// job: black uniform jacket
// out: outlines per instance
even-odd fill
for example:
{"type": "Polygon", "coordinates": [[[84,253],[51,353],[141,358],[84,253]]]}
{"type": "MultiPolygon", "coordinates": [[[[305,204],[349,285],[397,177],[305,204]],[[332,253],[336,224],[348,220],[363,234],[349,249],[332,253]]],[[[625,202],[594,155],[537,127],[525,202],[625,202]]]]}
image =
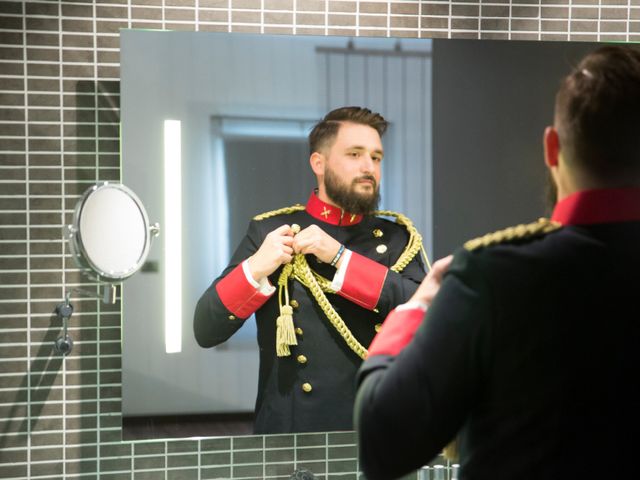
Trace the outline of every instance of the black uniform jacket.
{"type": "MultiPolygon", "coordinates": [[[[259,294],[252,296],[253,288],[226,285],[226,289],[236,290],[237,294],[217,287],[227,276],[240,278],[232,285],[240,285],[242,273],[240,264],[257,250],[268,233],[285,224],[298,224],[302,229],[315,223],[353,252],[345,280],[355,298],[349,299],[337,294],[327,294],[328,299],[355,337],[363,346],[368,347],[378,327],[391,309],[411,297],[425,274],[419,255],[399,274],[389,270],[404,250],[409,237],[405,227],[381,218],[355,216],[323,203],[313,194],[306,210],[250,222],[247,234],[233,255],[230,264],[203,294],[196,307],[194,322],[195,338],[202,347],[211,347],[226,341],[255,310],[255,305],[261,304],[256,313],[260,362],[258,393],[256,401],[255,433],[351,430],[353,426],[352,414],[355,395],[355,374],[362,361],[349,347],[326,317],[309,291],[296,280],[288,284],[298,345],[291,347],[291,356],[276,357],[276,320],[279,314],[278,291],[267,299],[259,294]],[[247,298],[247,302],[237,301],[238,296],[247,298]],[[227,305],[221,299],[221,290],[227,305]]],[[[330,280],[335,276],[336,268],[318,262],[314,256],[308,254],[307,261],[312,269],[330,280]]],[[[276,287],[281,268],[269,277],[270,283],[276,287]]]]}
{"type": "Polygon", "coordinates": [[[640,189],[581,191],[557,204],[553,218],[565,225],[553,232],[457,252],[432,306],[424,314],[417,310],[393,311],[374,342],[357,378],[360,385],[355,408],[356,426],[359,433],[361,464],[368,480],[393,479],[431,461],[459,431],[460,480],[640,478],[637,451],[640,416],[640,189]],[[414,315],[420,316],[415,336],[405,348],[392,344],[414,315]],[[385,331],[393,325],[397,332],[385,331]]]}

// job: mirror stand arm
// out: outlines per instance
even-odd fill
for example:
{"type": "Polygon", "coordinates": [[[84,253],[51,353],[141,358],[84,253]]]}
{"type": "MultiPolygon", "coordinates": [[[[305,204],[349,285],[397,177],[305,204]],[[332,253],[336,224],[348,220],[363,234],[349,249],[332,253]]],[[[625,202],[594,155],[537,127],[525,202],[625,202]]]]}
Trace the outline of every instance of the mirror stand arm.
{"type": "Polygon", "coordinates": [[[103,303],[108,304],[115,304],[117,300],[117,284],[108,283],[106,284],[102,284],[101,286],[103,290],[101,294],[87,290],[82,288],[76,287],[67,292],[67,297],[71,297],[70,296],[72,292],[79,294],[84,297],[94,299],[100,299],[103,303]]]}

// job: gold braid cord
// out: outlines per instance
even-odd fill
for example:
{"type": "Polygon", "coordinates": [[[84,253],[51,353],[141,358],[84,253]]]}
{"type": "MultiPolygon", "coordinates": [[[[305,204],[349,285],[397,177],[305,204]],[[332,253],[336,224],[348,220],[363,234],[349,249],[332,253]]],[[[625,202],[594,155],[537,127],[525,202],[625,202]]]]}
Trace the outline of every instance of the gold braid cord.
{"type": "Polygon", "coordinates": [[[545,218],[541,218],[535,222],[527,224],[522,224],[494,232],[468,241],[464,244],[464,248],[471,251],[481,248],[508,242],[527,239],[546,234],[555,231],[563,226],[559,223],[545,218]]]}
{"type": "MultiPolygon", "coordinates": [[[[331,287],[331,281],[314,272],[310,267],[303,254],[297,254],[290,264],[285,265],[278,280],[280,313],[277,319],[276,342],[276,352],[279,357],[289,356],[291,352],[289,346],[297,344],[293,323],[292,314],[293,310],[289,304],[288,289],[288,281],[292,278],[297,280],[309,290],[331,323],[348,345],[360,358],[365,359],[367,355],[367,349],[356,339],[340,316],[335,310],[327,298],[325,293],[336,293],[331,287]]],[[[409,234],[409,240],[404,250],[394,265],[390,269],[395,272],[400,273],[409,264],[418,253],[422,252],[429,269],[431,268],[422,244],[422,237],[408,217],[392,211],[375,211],[375,215],[391,217],[395,218],[398,224],[404,226],[409,234]]],[[[255,216],[254,220],[260,220],[283,214],[288,214],[306,209],[301,205],[296,205],[255,216]]]]}
{"type": "Polygon", "coordinates": [[[360,358],[365,359],[367,355],[367,349],[359,343],[340,316],[335,310],[327,298],[320,284],[317,279],[318,275],[312,272],[303,254],[297,254],[293,261],[293,269],[295,272],[295,278],[299,280],[304,286],[308,288],[331,323],[345,341],[351,350],[355,352],[360,358]]]}
{"type": "Polygon", "coordinates": [[[305,205],[297,204],[292,206],[279,209],[267,212],[257,215],[252,218],[255,220],[262,220],[276,216],[286,214],[290,214],[299,211],[305,210],[305,205]]]}

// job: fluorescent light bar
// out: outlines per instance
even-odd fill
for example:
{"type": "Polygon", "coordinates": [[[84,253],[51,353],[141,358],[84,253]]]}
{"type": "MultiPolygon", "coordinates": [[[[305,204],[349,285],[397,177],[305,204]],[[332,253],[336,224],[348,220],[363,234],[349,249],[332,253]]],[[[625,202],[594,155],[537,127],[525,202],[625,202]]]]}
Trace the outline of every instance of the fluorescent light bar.
{"type": "Polygon", "coordinates": [[[165,247],[164,252],[164,281],[165,289],[164,293],[165,303],[164,313],[165,317],[165,347],[167,353],[176,353],[181,352],[182,335],[182,258],[181,180],[181,122],[176,120],[165,120],[164,125],[164,219],[163,234],[165,247]]]}

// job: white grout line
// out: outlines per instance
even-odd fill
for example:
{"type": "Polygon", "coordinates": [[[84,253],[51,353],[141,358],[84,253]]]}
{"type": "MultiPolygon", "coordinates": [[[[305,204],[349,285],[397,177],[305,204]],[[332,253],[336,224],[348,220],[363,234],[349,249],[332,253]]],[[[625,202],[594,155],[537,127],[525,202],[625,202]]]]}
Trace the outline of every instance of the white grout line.
{"type": "Polygon", "coordinates": [[[264,34],[264,26],[265,28],[264,19],[264,15],[265,11],[264,6],[264,0],[260,0],[261,5],[259,10],[260,14],[260,33],[263,34],[264,34]]]}
{"type": "MultiPolygon", "coordinates": [[[[199,17],[200,9],[199,0],[196,0],[195,7],[195,32],[199,31],[199,25],[200,21],[199,17]]],[[[131,12],[129,12],[129,23],[131,23],[131,12]]],[[[128,0],[130,4],[130,2],[132,0],[128,0]]]]}
{"type": "Polygon", "coordinates": [[[542,0],[538,0],[538,36],[537,40],[540,41],[542,37],[542,0]]]}
{"type": "Polygon", "coordinates": [[[627,0],[627,18],[626,27],[627,25],[626,32],[626,42],[630,42],[630,32],[631,12],[631,0],[627,0]]]}
{"type": "Polygon", "coordinates": [[[324,13],[324,34],[325,36],[329,35],[328,26],[328,14],[329,4],[329,0],[324,0],[324,6],[325,4],[324,13]]]}
{"type": "Polygon", "coordinates": [[[423,1],[422,0],[418,0],[418,38],[422,38],[422,5],[423,1]]]}
{"type": "Polygon", "coordinates": [[[452,12],[453,4],[452,0],[449,0],[449,4],[448,5],[449,9],[448,22],[448,29],[447,27],[448,34],[448,38],[451,38],[452,28],[452,12]]]}
{"type": "Polygon", "coordinates": [[[168,480],[168,441],[165,441],[164,444],[164,471],[164,480],[168,480]]]}
{"type": "Polygon", "coordinates": [[[477,29],[478,39],[481,39],[482,37],[482,28],[481,24],[482,20],[482,7],[483,5],[481,1],[479,4],[478,22],[478,26],[477,29]]]}
{"type": "Polygon", "coordinates": [[[325,433],[324,436],[325,457],[325,471],[329,476],[329,455],[328,442],[329,444],[328,437],[329,433],[325,433]]]}
{"type": "Polygon", "coordinates": [[[597,30],[597,42],[601,41],[601,32],[602,12],[601,5],[602,1],[601,0],[599,1],[598,10],[597,30]]]}
{"type": "Polygon", "coordinates": [[[572,0],[570,0],[569,3],[568,8],[567,29],[567,40],[571,40],[572,19],[572,0]]]}
{"type": "MultiPolygon", "coordinates": [[[[197,468],[198,480],[201,480],[202,471],[201,464],[202,450],[201,439],[197,439],[197,468]]],[[[132,444],[132,458],[133,456],[133,442],[132,444]]],[[[133,464],[132,466],[132,480],[133,478],[133,464]]],[[[263,477],[264,475],[264,468],[263,470],[263,477]]]]}
{"type": "Polygon", "coordinates": [[[509,7],[508,26],[508,40],[511,40],[512,36],[512,0],[509,0],[509,7]]]}
{"type": "Polygon", "coordinates": [[[292,17],[293,21],[293,34],[296,35],[297,33],[297,11],[298,9],[297,0],[293,0],[293,13],[292,17]]]}
{"type": "Polygon", "coordinates": [[[386,16],[386,28],[387,30],[386,37],[390,37],[391,35],[391,22],[390,24],[391,16],[391,4],[392,0],[388,0],[386,6],[387,8],[385,16],[386,16]]]}

